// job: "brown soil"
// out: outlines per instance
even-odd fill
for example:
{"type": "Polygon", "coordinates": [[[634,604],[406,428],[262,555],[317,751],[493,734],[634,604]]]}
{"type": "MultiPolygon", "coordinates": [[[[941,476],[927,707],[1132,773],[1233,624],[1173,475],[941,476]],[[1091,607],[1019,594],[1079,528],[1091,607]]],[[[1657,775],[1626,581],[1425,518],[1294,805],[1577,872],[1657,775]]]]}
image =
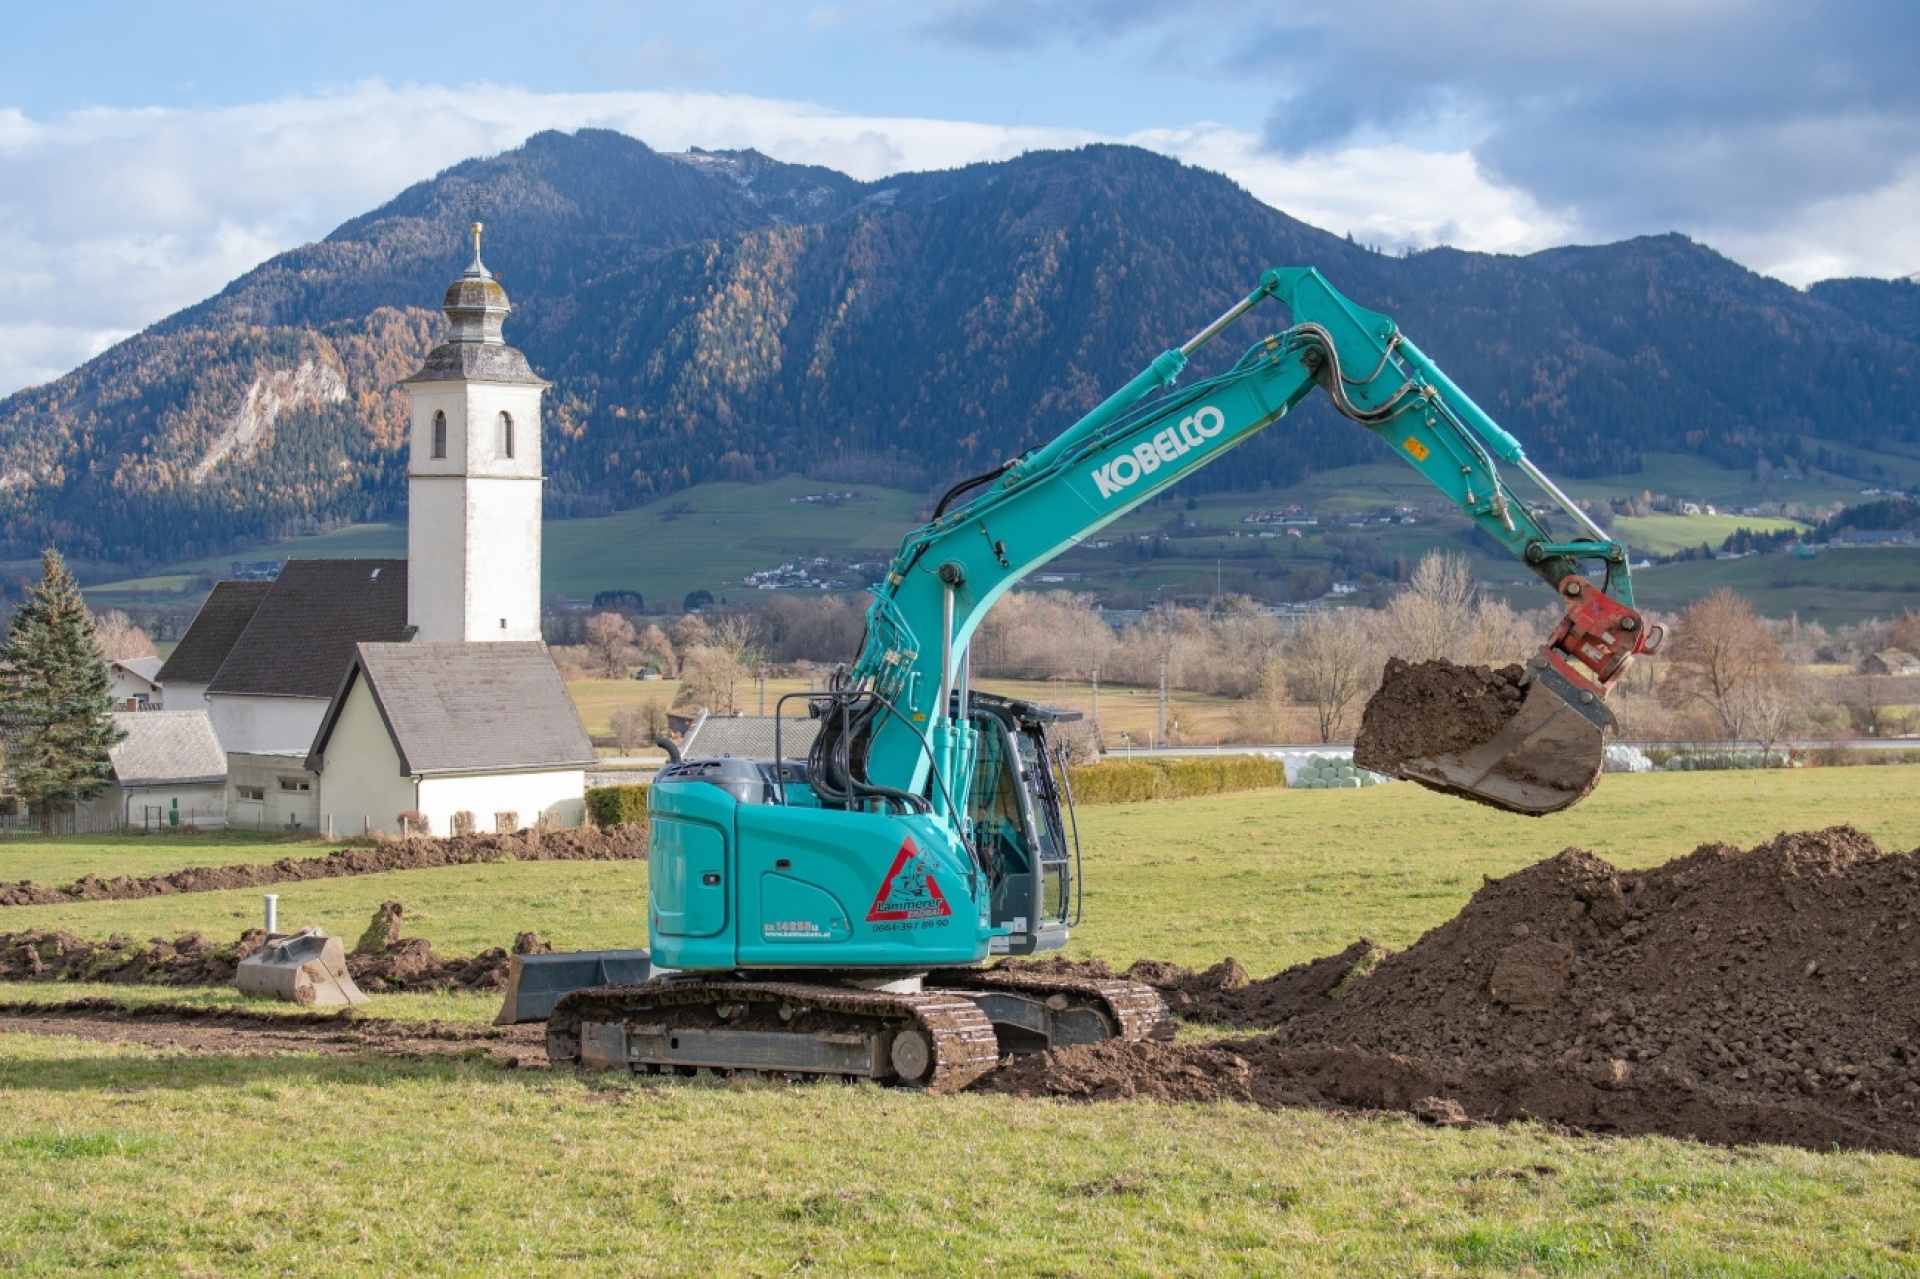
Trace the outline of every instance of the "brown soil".
{"type": "Polygon", "coordinates": [[[101,998],[52,1004],[0,1003],[0,1031],[74,1036],[107,1043],[133,1043],[228,1055],[311,1053],[349,1056],[369,1053],[413,1059],[436,1057],[482,1058],[506,1067],[547,1067],[544,1026],[496,1027],[426,1022],[403,1022],[363,1017],[346,1011],[340,1014],[263,1012],[240,1007],[213,1009],[182,1005],[122,1006],[101,998]]]}
{"type": "Polygon", "coordinates": [[[647,853],[646,827],[631,825],[506,835],[480,834],[439,839],[420,838],[346,847],[316,858],[284,858],[273,863],[191,868],[143,878],[120,876],[108,879],[90,875],[63,886],[40,886],[27,881],[0,884],[0,907],[62,904],[80,901],[136,899],[170,894],[229,890],[311,880],[504,861],[585,860],[643,860],[647,853]]]}
{"type": "Polygon", "coordinates": [[[1199,1045],[1105,1045],[1063,1050],[1003,1068],[985,1086],[1008,1092],[1094,1098],[1136,1096],[1409,1110],[1441,1121],[1534,1118],[1588,1131],[1667,1134],[1723,1143],[1768,1142],[1920,1152],[1920,961],[1910,957],[1920,930],[1920,853],[1885,854],[1853,828],[1781,836],[1748,852],[1714,844],[1654,870],[1627,873],[1575,848],[1481,889],[1458,917],[1370,967],[1366,944],[1259,982],[1241,982],[1231,961],[1204,972],[1137,964],[1130,975],[1160,987],[1182,1017],[1269,1030],[1263,1037],[1199,1045]]]}
{"type": "MultiPolygon", "coordinates": [[[[263,930],[250,929],[237,942],[218,945],[193,932],[171,941],[156,937],[140,943],[120,934],[98,943],[68,933],[33,930],[0,935],[0,981],[73,981],[180,986],[231,985],[239,962],[265,941],[263,930]]],[[[368,992],[449,990],[483,992],[504,991],[510,964],[509,952],[495,946],[469,958],[439,956],[426,939],[401,937],[403,907],[395,901],[377,907],[367,932],[346,961],[357,986],[368,992]]],[[[552,948],[535,934],[522,932],[515,940],[515,953],[547,953],[552,948]]]]}
{"type": "Polygon", "coordinates": [[[1366,704],[1354,750],[1355,765],[1395,776],[1406,761],[1462,752],[1493,738],[1519,710],[1523,694],[1524,667],[1461,666],[1441,659],[1412,664],[1397,658],[1388,659],[1380,688],[1366,704]]]}

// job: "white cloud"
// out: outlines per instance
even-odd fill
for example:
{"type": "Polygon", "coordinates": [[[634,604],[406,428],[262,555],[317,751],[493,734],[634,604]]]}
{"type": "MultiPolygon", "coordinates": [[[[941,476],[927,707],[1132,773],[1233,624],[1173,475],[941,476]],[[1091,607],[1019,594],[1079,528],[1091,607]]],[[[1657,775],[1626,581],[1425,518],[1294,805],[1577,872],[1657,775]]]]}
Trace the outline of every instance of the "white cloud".
{"type": "MultiPolygon", "coordinates": [[[[547,94],[484,84],[455,88],[370,82],[329,94],[208,110],[86,110],[44,122],[0,109],[0,385],[0,393],[56,376],[123,336],[203,298],[272,254],[315,239],[451,163],[510,148],[542,128],[611,127],[663,150],[755,148],[782,160],[827,165],[863,179],[1010,157],[1034,149],[1126,140],[1230,175],[1258,197],[1318,226],[1393,247],[1446,243],[1482,250],[1525,251],[1580,236],[1579,221],[1489,177],[1468,150],[1373,141],[1292,157],[1277,156],[1251,133],[1203,123],[1112,138],[1081,130],[844,114],[802,102],[698,92],[547,94]]],[[[1800,227],[1728,240],[1742,260],[1798,281],[1846,271],[1893,273],[1920,265],[1911,233],[1890,237],[1874,229],[1888,217],[1920,226],[1920,177],[1909,171],[1888,188],[1809,209],[1800,227]],[[1820,253],[1806,251],[1807,234],[1819,237],[1820,253]]]]}

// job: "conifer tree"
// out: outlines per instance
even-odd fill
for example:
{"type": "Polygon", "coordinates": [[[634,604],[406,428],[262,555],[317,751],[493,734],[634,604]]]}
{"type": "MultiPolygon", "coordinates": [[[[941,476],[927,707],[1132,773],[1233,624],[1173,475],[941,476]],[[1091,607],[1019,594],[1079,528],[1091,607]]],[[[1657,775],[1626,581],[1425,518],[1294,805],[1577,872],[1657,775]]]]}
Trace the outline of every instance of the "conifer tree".
{"type": "Polygon", "coordinates": [[[76,583],[56,550],[43,552],[43,577],[13,614],[4,644],[0,644],[0,725],[4,725],[8,771],[15,793],[32,806],[50,826],[53,811],[96,796],[112,781],[108,749],[124,736],[111,717],[111,679],[97,642],[93,621],[76,583]]]}

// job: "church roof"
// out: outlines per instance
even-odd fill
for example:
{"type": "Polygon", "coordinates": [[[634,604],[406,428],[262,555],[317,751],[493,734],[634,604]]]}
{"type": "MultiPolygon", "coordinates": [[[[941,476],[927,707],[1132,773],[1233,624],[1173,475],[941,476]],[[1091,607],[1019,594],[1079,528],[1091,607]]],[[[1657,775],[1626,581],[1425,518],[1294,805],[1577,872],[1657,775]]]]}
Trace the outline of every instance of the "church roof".
{"type": "Polygon", "coordinates": [[[108,750],[115,780],[120,786],[207,784],[226,781],[228,768],[226,756],[205,710],[115,713],[114,722],[127,736],[108,750]]]}
{"type": "Polygon", "coordinates": [[[333,727],[356,683],[364,679],[398,752],[402,772],[412,776],[585,767],[598,757],[543,642],[522,642],[364,643],[357,646],[354,659],[321,725],[306,766],[320,772],[333,727]]]}
{"type": "Polygon", "coordinates": [[[210,684],[274,583],[270,581],[224,581],[217,583],[182,638],[156,676],[160,683],[210,684]]]}
{"type": "Polygon", "coordinates": [[[400,385],[448,381],[481,381],[546,387],[552,385],[534,373],[525,355],[516,348],[502,344],[470,342],[448,342],[431,350],[419,371],[401,381],[400,385]]]}
{"type": "Polygon", "coordinates": [[[325,699],[334,695],[359,643],[404,640],[410,633],[407,618],[407,563],[406,559],[292,559],[286,563],[254,613],[209,684],[208,693],[325,699]]]}

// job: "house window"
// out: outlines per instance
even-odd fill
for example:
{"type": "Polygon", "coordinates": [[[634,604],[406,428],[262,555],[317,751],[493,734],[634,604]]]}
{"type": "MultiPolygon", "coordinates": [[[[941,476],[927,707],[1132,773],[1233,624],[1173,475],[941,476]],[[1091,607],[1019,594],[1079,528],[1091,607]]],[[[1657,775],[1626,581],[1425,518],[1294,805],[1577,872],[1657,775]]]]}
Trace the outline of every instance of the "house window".
{"type": "Polygon", "coordinates": [[[511,459],[515,456],[514,439],[514,423],[509,413],[503,411],[498,414],[498,421],[501,457],[511,459]]]}
{"type": "Polygon", "coordinates": [[[294,777],[281,777],[278,779],[279,789],[283,792],[308,792],[311,788],[311,779],[294,777]]]}
{"type": "Polygon", "coordinates": [[[446,417],[443,411],[436,411],[433,416],[432,425],[431,458],[444,460],[447,456],[447,426],[446,417]]]}
{"type": "Polygon", "coordinates": [[[265,793],[264,788],[256,786],[237,786],[236,791],[237,799],[241,801],[264,802],[265,793]]]}

